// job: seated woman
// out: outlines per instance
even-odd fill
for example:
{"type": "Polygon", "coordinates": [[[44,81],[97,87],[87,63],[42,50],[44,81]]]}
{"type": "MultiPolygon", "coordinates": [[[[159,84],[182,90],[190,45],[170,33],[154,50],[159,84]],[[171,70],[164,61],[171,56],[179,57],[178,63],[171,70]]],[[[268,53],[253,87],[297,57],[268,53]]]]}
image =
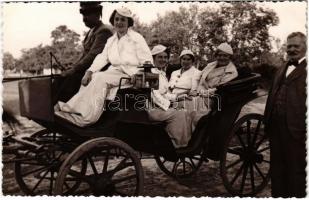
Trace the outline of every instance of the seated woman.
{"type": "MultiPolygon", "coordinates": [[[[96,57],[92,65],[86,72],[82,80],[82,85],[78,93],[67,102],[58,102],[58,107],[61,111],[56,111],[56,115],[66,119],[75,124],[82,127],[95,123],[104,111],[105,99],[113,100],[117,92],[117,88],[121,77],[132,77],[139,70],[137,67],[148,61],[152,62],[152,56],[149,48],[145,40],[141,35],[129,28],[133,26],[134,21],[130,10],[123,7],[122,8],[114,10],[110,18],[110,23],[114,26],[116,33],[108,39],[103,52],[96,57]],[[107,63],[111,63],[111,65],[105,72],[99,72],[107,63]]],[[[128,82],[122,84],[129,85],[128,82]]]]}
{"type": "Polygon", "coordinates": [[[181,69],[177,70],[172,73],[171,78],[169,83],[171,92],[174,96],[174,100],[178,100],[178,102],[172,107],[177,108],[189,108],[187,107],[193,103],[189,103],[191,98],[189,97],[190,95],[195,96],[197,93],[197,89],[201,74],[200,70],[196,69],[193,65],[195,58],[193,52],[190,50],[183,50],[180,55],[180,61],[181,69]]]}
{"type": "Polygon", "coordinates": [[[165,70],[167,66],[168,62],[169,53],[166,47],[162,45],[157,45],[152,49],[152,53],[155,67],[151,72],[159,74],[159,90],[153,90],[151,96],[153,105],[148,111],[149,116],[150,120],[157,121],[164,121],[167,123],[166,130],[170,137],[175,148],[186,147],[191,137],[191,119],[184,110],[176,110],[172,108],[169,108],[170,104],[170,100],[174,97],[169,92],[169,84],[166,75],[165,70]]]}
{"type": "Polygon", "coordinates": [[[193,123],[196,124],[199,119],[210,111],[211,100],[208,98],[215,93],[216,87],[229,81],[230,81],[238,76],[237,70],[235,66],[231,60],[232,54],[233,56],[233,51],[230,45],[226,43],[221,43],[217,48],[215,55],[216,61],[210,63],[206,66],[202,72],[201,78],[198,85],[197,90],[198,94],[201,96],[197,98],[197,111],[193,120],[193,123]]]}

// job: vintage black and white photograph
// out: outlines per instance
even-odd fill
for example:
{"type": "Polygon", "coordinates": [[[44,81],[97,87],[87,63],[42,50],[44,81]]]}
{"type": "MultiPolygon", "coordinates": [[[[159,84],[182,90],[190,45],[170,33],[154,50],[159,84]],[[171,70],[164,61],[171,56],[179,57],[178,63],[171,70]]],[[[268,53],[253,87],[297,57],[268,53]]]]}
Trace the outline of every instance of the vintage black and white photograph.
{"type": "Polygon", "coordinates": [[[75,1],[65,2],[1,1],[2,75],[2,144],[1,196],[46,196],[143,197],[289,197],[306,198],[308,190],[306,171],[307,128],[306,124],[307,104],[307,1],[301,1],[160,1],[75,1]]]}

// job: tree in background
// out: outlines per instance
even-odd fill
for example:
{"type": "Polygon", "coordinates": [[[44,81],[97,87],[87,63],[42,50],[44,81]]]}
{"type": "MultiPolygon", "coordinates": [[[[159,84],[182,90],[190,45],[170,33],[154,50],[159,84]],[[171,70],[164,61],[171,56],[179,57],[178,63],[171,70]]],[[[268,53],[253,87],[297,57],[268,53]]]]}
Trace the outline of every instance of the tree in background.
{"type": "MultiPolygon", "coordinates": [[[[274,57],[279,56],[281,60],[282,56],[280,52],[271,52],[271,43],[275,42],[279,44],[276,38],[272,38],[269,34],[269,28],[278,24],[279,19],[274,11],[266,8],[257,6],[254,2],[232,2],[230,3],[224,3],[214,7],[204,7],[202,10],[197,4],[192,4],[188,8],[180,7],[178,11],[172,11],[162,15],[158,15],[158,18],[150,24],[141,23],[138,17],[134,16],[134,29],[143,35],[151,48],[158,43],[165,45],[171,48],[171,53],[178,55],[184,49],[191,49],[196,53],[197,67],[202,70],[209,62],[214,60],[213,56],[217,46],[222,42],[226,42],[230,43],[235,52],[234,61],[237,66],[248,66],[252,69],[256,69],[262,64],[268,63],[270,65],[274,64],[274,57]]],[[[52,42],[50,46],[44,46],[40,45],[30,49],[23,50],[22,57],[15,63],[19,68],[28,70],[32,69],[36,70],[49,67],[49,52],[53,52],[61,63],[74,63],[78,58],[81,52],[80,35],[69,29],[64,25],[55,28],[51,33],[52,42]]]]}
{"type": "Polygon", "coordinates": [[[61,63],[73,63],[77,60],[80,55],[81,52],[79,46],[80,39],[80,35],[73,31],[69,29],[65,25],[61,25],[51,32],[52,43],[51,47],[54,54],[58,58],[61,63]]]}
{"type": "Polygon", "coordinates": [[[4,52],[3,57],[3,69],[6,70],[11,70],[15,69],[16,60],[14,58],[9,52],[4,52]]]}
{"type": "Polygon", "coordinates": [[[209,62],[213,60],[214,51],[216,46],[223,42],[229,42],[235,51],[235,62],[238,66],[249,65],[259,61],[260,56],[264,53],[270,51],[272,39],[269,34],[269,28],[278,24],[278,18],[275,12],[266,8],[258,7],[255,3],[249,2],[234,2],[232,3],[225,3],[221,6],[217,8],[213,8],[207,7],[203,9],[199,9],[197,5],[192,5],[188,8],[181,7],[178,12],[173,11],[167,13],[163,16],[158,16],[158,19],[150,25],[153,34],[161,37],[160,42],[173,48],[175,52],[179,53],[184,48],[191,48],[197,55],[197,59],[204,64],[201,67],[205,66],[204,58],[209,62]]]}
{"type": "Polygon", "coordinates": [[[46,45],[44,46],[41,44],[35,47],[27,49],[22,49],[22,54],[20,58],[16,60],[15,66],[17,70],[21,70],[30,72],[36,74],[41,74],[44,68],[50,68],[50,52],[54,54],[58,58],[59,62],[66,66],[66,64],[73,63],[79,58],[81,51],[81,45],[79,44],[80,40],[80,35],[73,31],[69,29],[64,25],[55,28],[51,33],[52,42],[51,45],[46,45]]]}
{"type": "Polygon", "coordinates": [[[174,11],[167,13],[163,16],[158,15],[158,19],[150,25],[153,36],[160,37],[158,42],[171,48],[171,52],[178,54],[185,48],[194,50],[196,52],[201,48],[196,48],[195,40],[198,27],[197,21],[198,13],[198,5],[192,5],[188,8],[180,7],[178,12],[174,11]]]}

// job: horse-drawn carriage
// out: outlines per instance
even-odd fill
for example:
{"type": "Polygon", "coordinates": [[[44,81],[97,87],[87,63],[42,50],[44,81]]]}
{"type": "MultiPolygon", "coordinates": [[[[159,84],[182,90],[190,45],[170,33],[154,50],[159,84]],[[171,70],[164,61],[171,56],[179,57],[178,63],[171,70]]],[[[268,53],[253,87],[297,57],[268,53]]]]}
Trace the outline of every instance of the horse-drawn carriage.
{"type": "MultiPolygon", "coordinates": [[[[141,160],[142,153],[152,154],[161,171],[176,179],[181,179],[195,174],[201,166],[211,160],[220,161],[220,173],[225,187],[232,195],[247,196],[252,196],[258,193],[267,185],[269,178],[269,150],[268,141],[263,129],[263,116],[258,114],[249,114],[239,117],[240,111],[245,104],[258,97],[256,91],[259,78],[258,74],[250,74],[249,76],[229,82],[217,88],[216,97],[218,101],[214,104],[211,112],[200,119],[187,147],[175,149],[165,129],[165,123],[149,121],[146,110],[132,108],[137,103],[136,94],[144,94],[146,103],[150,93],[150,88],[128,89],[119,89],[118,94],[119,100],[116,111],[113,106],[108,107],[96,124],[83,128],[76,126],[61,118],[55,116],[49,92],[53,76],[26,80],[28,88],[43,87],[41,92],[35,92],[36,98],[43,98],[31,100],[31,92],[20,91],[21,104],[26,100],[35,103],[34,108],[37,115],[25,115],[45,128],[31,135],[5,135],[3,141],[4,153],[16,154],[14,159],[9,161],[15,163],[15,174],[16,180],[21,190],[28,195],[82,195],[109,196],[113,195],[128,196],[134,196],[143,195],[144,176],[141,160]]],[[[21,105],[25,112],[32,108],[25,105],[21,105]]],[[[113,105],[113,101],[107,105],[113,105]]]]}

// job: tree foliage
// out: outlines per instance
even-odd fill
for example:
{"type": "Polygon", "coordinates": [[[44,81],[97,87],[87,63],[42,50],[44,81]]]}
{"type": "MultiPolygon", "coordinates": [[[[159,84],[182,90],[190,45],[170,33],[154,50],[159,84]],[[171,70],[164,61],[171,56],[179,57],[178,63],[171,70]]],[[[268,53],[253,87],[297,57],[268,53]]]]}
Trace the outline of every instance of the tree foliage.
{"type": "Polygon", "coordinates": [[[8,53],[10,52],[5,52],[3,55],[3,66],[4,70],[11,70],[15,68],[15,65],[16,61],[12,55],[13,54],[8,53]]]}
{"type": "Polygon", "coordinates": [[[81,47],[79,43],[80,41],[80,35],[73,31],[67,28],[67,27],[63,25],[58,27],[57,27],[51,32],[51,36],[52,40],[51,45],[43,45],[41,44],[35,47],[27,49],[22,49],[22,53],[21,57],[17,60],[15,65],[17,70],[21,70],[40,73],[44,68],[50,68],[50,53],[54,54],[62,64],[69,64],[73,63],[77,60],[80,55],[81,51],[81,47]]]}
{"type": "Polygon", "coordinates": [[[271,26],[277,25],[279,20],[274,11],[262,7],[258,7],[254,2],[233,2],[231,3],[225,3],[221,6],[217,8],[213,8],[207,7],[203,9],[199,9],[197,5],[192,5],[188,8],[181,7],[178,12],[172,11],[163,16],[159,16],[157,20],[150,25],[152,28],[152,34],[161,36],[160,43],[170,46],[176,53],[180,53],[181,49],[187,48],[192,49],[197,55],[199,61],[203,61],[202,57],[209,62],[213,60],[214,51],[219,44],[223,42],[227,42],[231,45],[235,52],[234,61],[237,65],[247,65],[257,61],[263,53],[270,51],[271,47],[271,38],[268,31],[271,26]]]}
{"type": "MultiPolygon", "coordinates": [[[[141,23],[138,17],[134,15],[134,29],[143,35],[151,48],[155,45],[159,43],[163,44],[171,48],[172,53],[178,54],[184,49],[191,49],[197,56],[197,64],[200,69],[206,66],[207,63],[214,60],[214,53],[218,45],[223,42],[228,42],[232,47],[234,51],[234,61],[237,66],[254,66],[265,62],[265,55],[269,55],[271,48],[271,42],[279,42],[269,35],[269,28],[278,24],[279,19],[274,11],[260,6],[253,2],[230,2],[228,3],[219,3],[218,6],[200,8],[197,4],[192,4],[188,7],[180,7],[178,11],[171,11],[158,16],[156,20],[149,24],[141,23]]],[[[34,69],[36,70],[50,67],[49,52],[54,53],[61,63],[74,63],[79,56],[81,51],[80,40],[80,35],[71,30],[64,25],[54,28],[51,34],[52,44],[45,46],[41,45],[28,49],[23,49],[21,58],[17,60],[15,64],[18,68],[27,70],[34,69]]],[[[266,59],[274,56],[267,56],[266,59]]],[[[283,54],[279,52],[280,57],[283,54]]]]}

